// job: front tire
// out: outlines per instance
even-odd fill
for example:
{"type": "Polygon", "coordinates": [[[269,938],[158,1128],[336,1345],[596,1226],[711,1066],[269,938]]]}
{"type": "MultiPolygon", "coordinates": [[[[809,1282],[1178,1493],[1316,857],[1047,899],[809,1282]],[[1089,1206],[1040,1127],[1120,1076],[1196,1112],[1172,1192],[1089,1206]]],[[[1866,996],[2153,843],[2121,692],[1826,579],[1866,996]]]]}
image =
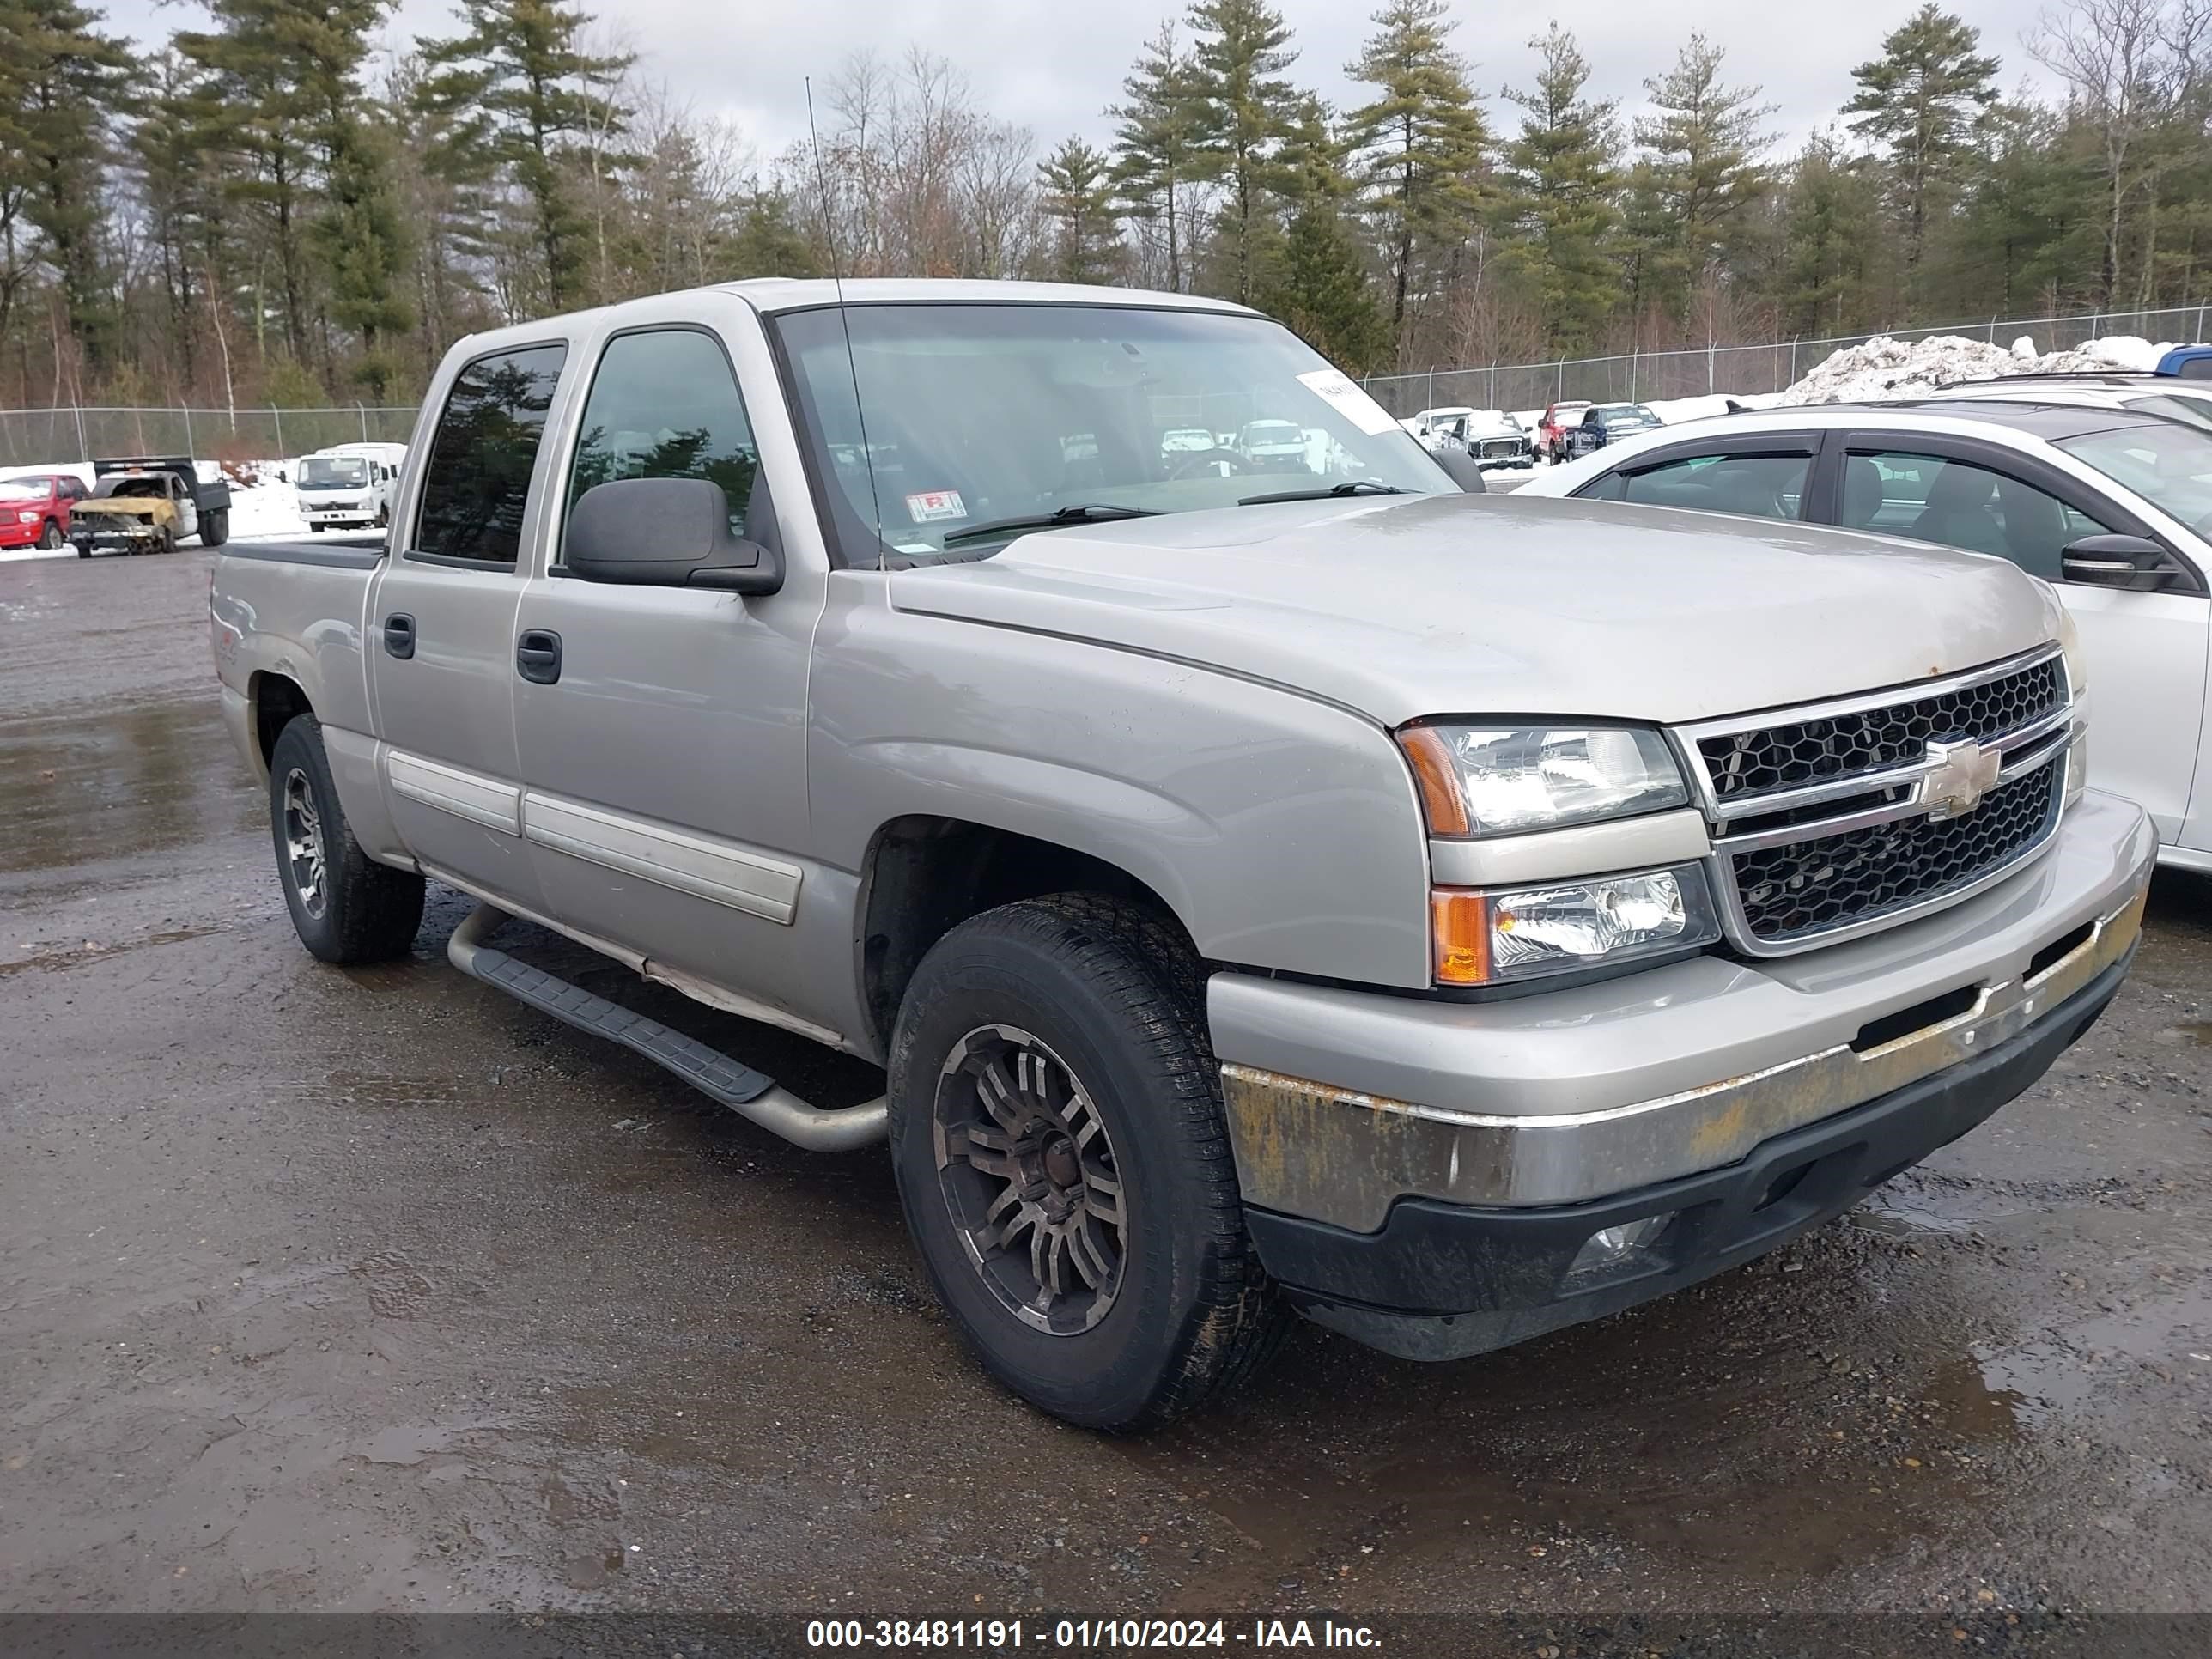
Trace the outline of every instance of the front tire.
{"type": "Polygon", "coordinates": [[[37,545],[43,550],[50,551],[58,550],[64,545],[64,538],[58,521],[50,519],[44,523],[37,545]]]}
{"type": "Polygon", "coordinates": [[[919,965],[902,1007],[890,1055],[889,1097],[893,1166],[908,1224],[940,1299],[988,1370],[1040,1409],[1081,1426],[1124,1431],[1165,1423],[1239,1382],[1270,1352],[1285,1319],[1248,1238],[1203,1013],[1203,970],[1180,933],[1149,913],[1092,896],[1071,894],[1012,904],[965,921],[939,942],[919,965]]]}
{"type": "Polygon", "coordinates": [[[271,825],[281,885],[296,930],[305,947],[323,961],[343,965],[374,962],[406,955],[419,928],[426,893],[423,876],[380,864],[368,858],[350,830],[331,777],[318,722],[312,714],[298,714],[284,726],[272,750],[270,765],[271,825]]]}

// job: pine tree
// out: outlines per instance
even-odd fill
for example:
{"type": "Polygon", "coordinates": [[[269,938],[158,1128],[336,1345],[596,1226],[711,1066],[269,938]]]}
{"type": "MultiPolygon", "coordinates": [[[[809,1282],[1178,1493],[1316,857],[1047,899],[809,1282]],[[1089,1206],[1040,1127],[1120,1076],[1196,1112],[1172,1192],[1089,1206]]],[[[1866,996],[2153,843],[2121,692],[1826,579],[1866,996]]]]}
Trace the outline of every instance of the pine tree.
{"type": "Polygon", "coordinates": [[[503,173],[529,202],[531,220],[526,234],[543,289],[531,299],[552,311],[574,307],[585,298],[588,228],[579,205],[572,165],[589,138],[622,131],[629,114],[611,95],[629,58],[590,56],[580,45],[588,14],[548,0],[460,0],[465,33],[423,45],[429,71],[419,94],[424,113],[447,125],[448,133],[434,161],[447,178],[475,187],[503,173]]]}
{"type": "Polygon", "coordinates": [[[1054,227],[1049,267],[1054,280],[1074,284],[1113,282],[1123,268],[1125,254],[1115,209],[1108,157],[1078,137],[1067,138],[1042,162],[1039,169],[1040,209],[1054,227]]]}
{"type": "Polygon", "coordinates": [[[45,258],[57,273],[66,323],[89,372],[99,375],[114,362],[116,316],[108,281],[104,199],[114,118],[128,97],[131,58],[124,42],[95,28],[105,15],[68,0],[7,0],[0,7],[0,196],[43,240],[45,258]]]}
{"type": "Polygon", "coordinates": [[[354,375],[379,400],[386,396],[398,366],[386,350],[388,338],[406,332],[414,320],[405,289],[411,238],[397,200],[393,176],[396,145],[383,112],[370,103],[360,76],[371,30],[380,18],[386,0],[276,0],[284,12],[282,27],[307,113],[307,129],[320,166],[321,201],[307,233],[327,288],[329,319],[359,337],[362,351],[354,375]]]}
{"type": "Polygon", "coordinates": [[[1620,179],[1613,161],[1620,143],[1613,103],[1588,100],[1584,94],[1591,71],[1573,36],[1553,21],[1546,33],[1529,41],[1540,58],[1534,83],[1528,90],[1506,89],[1504,96],[1523,111],[1522,130],[1503,149],[1504,217],[1510,238],[1505,263],[1532,280],[1547,345],[1563,355],[1587,348],[1596,338],[1619,295],[1611,245],[1621,216],[1613,198],[1620,179]]]}
{"type": "Polygon", "coordinates": [[[1350,79],[1377,88],[1377,97],[1346,118],[1372,197],[1372,216],[1390,258],[1392,330],[1402,339],[1416,253],[1425,246],[1455,246],[1482,204],[1478,182],[1486,140],[1482,117],[1462,60],[1448,44],[1454,27],[1446,0],[1391,0],[1371,20],[1376,27],[1358,61],[1346,68],[1350,79]]]}
{"type": "Polygon", "coordinates": [[[1724,262],[1749,210],[1767,188],[1771,176],[1757,158],[1770,141],[1759,130],[1774,108],[1759,104],[1759,88],[1727,88],[1718,79],[1724,51],[1693,33],[1669,71],[1644,83],[1657,114],[1636,125],[1634,140],[1648,152],[1631,177],[1627,223],[1635,248],[1638,299],[1680,309],[1692,277],[1717,260],[1724,262]]]}
{"type": "Polygon", "coordinates": [[[310,349],[310,326],[318,313],[306,232],[314,200],[316,161],[313,133],[318,115],[291,49],[289,30],[303,17],[304,0],[208,0],[215,30],[177,33],[176,47],[212,76],[211,95],[202,103],[201,145],[228,155],[227,185],[243,228],[261,244],[251,263],[259,270],[273,260],[276,301],[274,307],[258,295],[251,308],[257,343],[264,357],[270,355],[264,333],[271,311],[282,319],[283,352],[303,362],[310,349]]]}
{"type": "Polygon", "coordinates": [[[1791,332],[1805,336],[1838,335],[1864,316],[1867,295],[1881,243],[1878,194],[1868,165],[1843,153],[1829,133],[1816,133],[1798,157],[1782,191],[1780,223],[1784,321],[1791,332]]]}
{"type": "Polygon", "coordinates": [[[1332,362],[1352,374],[1365,374],[1386,366],[1394,354],[1395,332],[1376,300],[1367,258],[1345,215],[1356,185],[1346,169],[1350,143],[1331,129],[1328,112],[1316,98],[1304,99],[1280,154],[1281,180],[1290,213],[1279,257],[1271,263],[1258,298],[1261,305],[1332,362]]]}
{"type": "Polygon", "coordinates": [[[1192,59],[1179,44],[1174,21],[1164,21],[1123,85],[1125,101],[1107,112],[1116,120],[1112,177],[1131,217],[1159,226],[1166,262],[1166,286],[1176,292],[1183,289],[1191,241],[1190,196],[1200,173],[1198,112],[1192,84],[1192,59]]]}
{"type": "Polygon", "coordinates": [[[1276,153],[1297,118],[1299,94],[1283,74],[1297,56],[1286,47],[1291,33],[1279,14],[1261,0],[1194,0],[1188,19],[1196,37],[1191,76],[1201,176],[1224,184],[1224,198],[1218,217],[1228,297],[1244,302],[1252,299],[1263,273],[1268,244],[1278,232],[1272,210],[1282,182],[1276,153]]]}
{"type": "Polygon", "coordinates": [[[1852,70],[1860,90],[1844,108],[1853,131],[1878,141],[1887,150],[1893,200],[1904,228],[1908,301],[1920,300],[1918,276],[1926,252],[1930,215],[1947,203],[1958,181],[1975,117],[1996,100],[1996,58],[1977,54],[1980,33],[1959,17],[1925,3],[1905,23],[1883,39],[1882,56],[1852,70]]]}
{"type": "Polygon", "coordinates": [[[228,265],[222,158],[202,149],[198,139],[207,128],[214,87],[203,68],[171,46],[148,70],[137,118],[130,135],[131,163],[137,175],[153,257],[157,261],[166,313],[166,330],[181,378],[180,392],[189,402],[195,380],[202,325],[209,306],[222,303],[216,267],[228,265]]]}

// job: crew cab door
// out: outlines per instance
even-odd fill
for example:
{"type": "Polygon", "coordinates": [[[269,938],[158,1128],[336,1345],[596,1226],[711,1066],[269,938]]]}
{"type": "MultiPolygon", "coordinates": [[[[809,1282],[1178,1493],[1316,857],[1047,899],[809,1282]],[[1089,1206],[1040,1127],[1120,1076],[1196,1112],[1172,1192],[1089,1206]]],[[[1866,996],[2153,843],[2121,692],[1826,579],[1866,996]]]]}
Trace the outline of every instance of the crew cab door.
{"type": "Polygon", "coordinates": [[[381,772],[393,824],[426,872],[479,894],[543,912],[536,867],[522,836],[520,774],[514,735],[513,651],[523,549],[534,544],[554,465],[542,441],[568,355],[566,343],[550,342],[495,352],[461,366],[447,389],[400,526],[369,595],[366,641],[381,772]]]}
{"type": "Polygon", "coordinates": [[[2162,844],[2180,842],[2199,754],[2212,617],[2201,580],[2165,592],[2135,592],[2067,580],[2060,556],[2068,542],[2102,532],[2152,536],[2155,529],[2105,493],[2035,455],[1980,440],[1917,431],[1859,430],[1839,434],[1826,459],[1841,474],[1825,497],[1837,524],[2003,557],[2052,585],[2079,629],[2088,680],[2090,778],[2094,786],[2138,801],[2152,817],[2162,844]]]}
{"type": "MultiPolygon", "coordinates": [[[[781,499],[805,501],[795,444],[757,316],[738,297],[696,292],[669,300],[665,321],[645,320],[605,337],[578,367],[577,416],[550,499],[547,572],[527,585],[508,644],[527,829],[551,915],[578,932],[708,985],[791,1009],[801,968],[801,909],[821,898],[822,872],[807,860],[807,662],[826,587],[825,568],[784,543],[769,485],[781,468],[781,499]],[[785,583],[776,593],[748,597],[699,587],[595,583],[568,575],[560,562],[562,530],[577,499],[601,482],[653,477],[706,477],[721,485],[746,536],[785,552],[785,583]]],[[[842,911],[833,935],[849,946],[842,911]]]]}

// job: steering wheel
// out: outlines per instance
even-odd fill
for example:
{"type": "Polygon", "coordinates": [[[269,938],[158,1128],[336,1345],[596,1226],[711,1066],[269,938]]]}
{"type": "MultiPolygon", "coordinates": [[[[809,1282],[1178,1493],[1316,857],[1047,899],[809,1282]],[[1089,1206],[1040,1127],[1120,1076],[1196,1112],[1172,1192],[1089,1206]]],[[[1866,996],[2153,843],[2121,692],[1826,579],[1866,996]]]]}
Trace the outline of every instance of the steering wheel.
{"type": "Polygon", "coordinates": [[[1231,450],[1218,448],[1210,450],[1186,452],[1170,463],[1168,475],[1170,480],[1178,481],[1206,477],[1231,477],[1250,475],[1255,471],[1247,459],[1231,450]]]}

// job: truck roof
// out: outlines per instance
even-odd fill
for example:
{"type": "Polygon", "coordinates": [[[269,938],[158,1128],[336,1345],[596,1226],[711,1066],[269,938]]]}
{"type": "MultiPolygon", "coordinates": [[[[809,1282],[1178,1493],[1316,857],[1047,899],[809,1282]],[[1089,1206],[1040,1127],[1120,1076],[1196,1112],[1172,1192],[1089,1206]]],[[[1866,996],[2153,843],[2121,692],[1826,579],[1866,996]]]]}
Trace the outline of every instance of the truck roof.
{"type": "MultiPolygon", "coordinates": [[[[975,302],[1110,305],[1249,313],[1249,307],[1188,294],[1101,286],[1032,282],[945,279],[870,278],[845,281],[842,286],[843,301],[853,305],[927,302],[975,302]]],[[[834,305],[840,301],[839,284],[826,279],[757,278],[719,286],[740,295],[764,313],[834,305]]]]}
{"type": "MultiPolygon", "coordinates": [[[[1114,306],[1258,315],[1249,307],[1194,295],[1123,288],[1031,282],[955,279],[860,278],[842,283],[842,301],[854,306],[908,303],[975,303],[1114,306]]],[[[481,331],[459,341],[448,352],[468,356],[544,339],[550,329],[587,318],[592,325],[617,329],[630,320],[666,322],[672,300],[680,301],[685,293],[737,295],[765,315],[834,306],[840,301],[840,284],[828,279],[758,278],[702,287],[481,331]]]]}

